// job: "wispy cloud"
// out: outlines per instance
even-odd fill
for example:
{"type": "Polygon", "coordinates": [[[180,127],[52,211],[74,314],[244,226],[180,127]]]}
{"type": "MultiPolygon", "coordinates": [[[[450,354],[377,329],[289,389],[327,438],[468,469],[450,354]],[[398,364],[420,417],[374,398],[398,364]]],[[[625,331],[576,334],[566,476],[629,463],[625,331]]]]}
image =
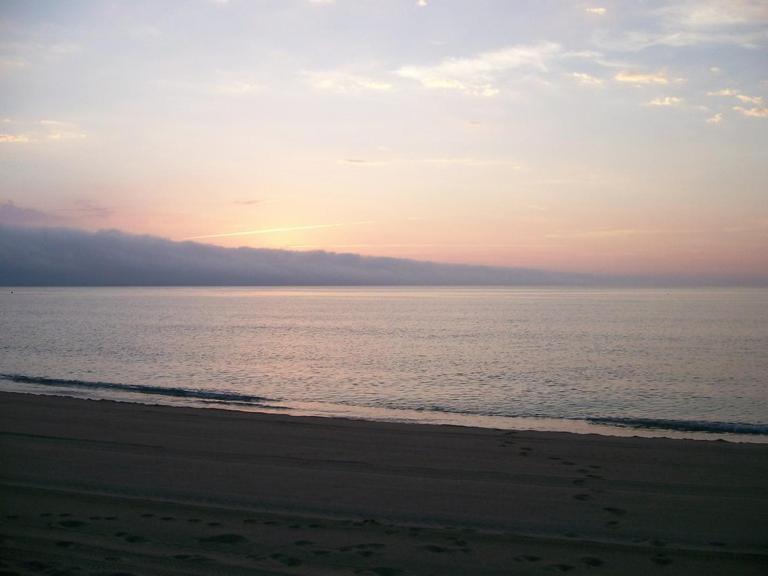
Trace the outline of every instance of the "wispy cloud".
{"type": "Polygon", "coordinates": [[[763,98],[759,96],[751,96],[742,94],[738,94],[734,96],[743,103],[750,104],[763,104],[763,98]]]}
{"type": "Polygon", "coordinates": [[[586,86],[599,86],[603,84],[603,80],[586,73],[574,72],[570,75],[578,84],[586,86]]]}
{"type": "Polygon", "coordinates": [[[729,97],[736,96],[740,93],[738,91],[733,89],[728,88],[726,89],[722,89],[720,90],[707,92],[707,96],[714,96],[729,97]]]}
{"type": "Polygon", "coordinates": [[[717,113],[712,116],[708,117],[705,121],[706,123],[711,124],[719,124],[722,122],[723,118],[723,114],[721,113],[717,113]]]}
{"type": "Polygon", "coordinates": [[[438,157],[414,158],[369,158],[355,157],[345,158],[342,162],[346,164],[361,166],[379,166],[392,164],[396,163],[401,164],[425,164],[441,166],[464,166],[471,167],[494,166],[505,166],[515,170],[521,170],[520,163],[508,159],[467,157],[461,156],[436,156],[438,157]]]}
{"type": "Polygon", "coordinates": [[[678,106],[684,102],[683,98],[672,96],[667,96],[665,97],[658,97],[646,103],[647,106],[666,107],[678,106]]]}
{"type": "Polygon", "coordinates": [[[20,144],[54,142],[83,139],[87,136],[76,123],[53,120],[40,120],[32,122],[22,122],[9,119],[5,119],[2,124],[9,127],[14,131],[0,134],[0,143],[7,144],[20,144]]]}
{"type": "Polygon", "coordinates": [[[335,228],[353,225],[373,224],[373,221],[361,221],[343,224],[319,224],[298,226],[280,227],[243,231],[224,233],[200,235],[185,238],[182,240],[191,240],[211,238],[218,238],[243,236],[269,234],[289,232],[322,229],[335,228]]]}
{"type": "Polygon", "coordinates": [[[379,92],[393,90],[393,85],[387,81],[349,73],[342,71],[331,71],[314,71],[304,72],[305,78],[311,87],[319,91],[325,91],[344,94],[348,94],[368,91],[379,92]]]}
{"type": "Polygon", "coordinates": [[[25,60],[21,58],[15,57],[0,57],[0,74],[6,72],[10,72],[24,68],[27,64],[25,60]]]}
{"type": "Polygon", "coordinates": [[[755,107],[749,108],[739,107],[735,107],[732,109],[736,111],[747,117],[762,118],[768,118],[768,107],[755,107]]]}
{"type": "Polygon", "coordinates": [[[501,90],[500,83],[512,70],[529,69],[546,72],[549,61],[562,51],[558,44],[548,42],[533,45],[518,45],[481,53],[474,57],[445,59],[435,65],[417,66],[405,66],[394,71],[398,76],[417,82],[426,88],[457,91],[465,94],[477,96],[496,96],[501,90]]]}
{"type": "Polygon", "coordinates": [[[747,104],[762,104],[764,99],[760,96],[752,96],[741,93],[737,90],[729,88],[707,92],[707,96],[730,97],[735,98],[741,102],[747,104]]]}
{"type": "Polygon", "coordinates": [[[655,46],[679,47],[712,44],[726,44],[751,49],[764,45],[768,40],[768,8],[764,0],[682,0],[664,5],[650,12],[652,26],[645,30],[631,30],[619,35],[598,37],[594,40],[599,46],[615,50],[638,51],[655,46]]]}
{"type": "Polygon", "coordinates": [[[604,7],[588,7],[584,9],[587,13],[600,16],[604,15],[607,13],[607,9],[604,7]]]}
{"type": "Polygon", "coordinates": [[[25,144],[31,142],[32,138],[26,134],[16,134],[0,133],[0,143],[5,144],[25,144]]]}
{"type": "MultiPolygon", "coordinates": [[[[651,85],[655,84],[660,85],[665,85],[669,84],[671,80],[665,72],[649,73],[645,73],[629,71],[621,71],[614,76],[614,79],[619,82],[625,83],[629,83],[637,85],[651,85]]],[[[674,79],[674,81],[680,81],[683,79],[674,79]]]]}

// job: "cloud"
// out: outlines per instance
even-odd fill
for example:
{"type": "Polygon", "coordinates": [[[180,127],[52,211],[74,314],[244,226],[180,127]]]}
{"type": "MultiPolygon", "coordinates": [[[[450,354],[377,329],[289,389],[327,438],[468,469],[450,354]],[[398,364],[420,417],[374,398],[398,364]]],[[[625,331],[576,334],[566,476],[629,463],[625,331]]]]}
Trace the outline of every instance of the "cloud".
{"type": "Polygon", "coordinates": [[[740,93],[733,89],[720,89],[722,90],[706,92],[708,96],[719,96],[726,97],[736,96],[740,93]]]}
{"type": "Polygon", "coordinates": [[[575,73],[571,73],[571,77],[577,82],[582,85],[587,86],[599,86],[603,84],[603,80],[586,73],[573,72],[575,73]]]}
{"type": "Polygon", "coordinates": [[[743,103],[750,104],[763,104],[763,98],[758,96],[750,96],[742,94],[736,94],[735,97],[743,103]]]}
{"type": "MultiPolygon", "coordinates": [[[[670,80],[665,72],[651,73],[644,73],[628,71],[621,71],[614,76],[614,79],[619,82],[625,83],[629,83],[637,85],[653,85],[651,84],[665,85],[669,84],[670,80]]],[[[679,81],[682,79],[675,79],[675,81],[679,81]]]]}
{"type": "Polygon", "coordinates": [[[32,208],[18,206],[13,201],[7,201],[0,204],[0,225],[23,226],[41,226],[62,224],[62,220],[54,215],[32,208]]]}
{"type": "Polygon", "coordinates": [[[683,101],[683,99],[679,97],[669,96],[664,97],[659,97],[652,100],[646,103],[647,106],[651,106],[666,107],[676,106],[680,105],[683,101]]]}
{"type": "Polygon", "coordinates": [[[114,213],[112,209],[92,200],[84,199],[80,199],[75,201],[72,207],[61,209],[62,212],[73,214],[76,218],[97,219],[106,219],[114,213]]]}
{"type": "Polygon", "coordinates": [[[469,167],[492,166],[507,166],[514,170],[522,169],[519,163],[506,159],[464,157],[447,156],[443,157],[407,158],[370,159],[366,158],[344,158],[343,163],[360,166],[375,166],[386,165],[395,163],[408,164],[426,164],[448,166],[465,166],[469,167]]]}
{"type": "Polygon", "coordinates": [[[711,124],[719,124],[722,122],[723,118],[723,114],[721,113],[717,113],[712,116],[706,119],[706,123],[711,124]]]}
{"type": "Polygon", "coordinates": [[[32,122],[22,122],[11,119],[4,119],[1,124],[15,128],[15,133],[8,132],[0,134],[0,144],[19,144],[52,142],[83,139],[87,136],[76,123],[54,120],[40,120],[32,122]]]}
{"type": "Polygon", "coordinates": [[[630,30],[617,36],[597,37],[594,41],[600,46],[614,50],[629,51],[639,51],[655,46],[681,47],[712,44],[733,45],[748,49],[753,49],[765,44],[768,39],[768,7],[763,0],[685,0],[666,4],[650,12],[650,30],[630,30]]]}
{"type": "Polygon", "coordinates": [[[341,71],[316,71],[312,72],[305,72],[304,75],[311,87],[319,91],[325,91],[343,94],[350,94],[369,91],[378,92],[389,91],[394,87],[391,83],[381,80],[374,79],[341,71]]]}
{"type": "Polygon", "coordinates": [[[396,70],[395,74],[403,78],[416,81],[422,86],[429,89],[451,90],[474,96],[496,96],[501,90],[499,84],[511,71],[522,69],[531,69],[546,72],[549,61],[560,53],[560,45],[547,42],[533,45],[517,45],[483,53],[467,58],[447,58],[435,65],[419,66],[405,66],[396,70]]]}
{"type": "Polygon", "coordinates": [[[739,112],[745,116],[749,117],[762,118],[768,118],[768,107],[756,107],[748,108],[738,107],[734,107],[733,110],[739,112]]]}
{"type": "Polygon", "coordinates": [[[517,268],[497,268],[484,266],[452,265],[393,258],[372,257],[316,251],[308,252],[245,248],[226,248],[193,242],[175,242],[156,237],[132,235],[113,230],[93,233],[69,229],[0,227],[0,285],[67,285],[71,286],[156,285],[484,285],[588,284],[603,280],[590,276],[517,268]]]}
{"type": "Polygon", "coordinates": [[[419,7],[427,7],[428,5],[428,0],[417,0],[416,5],[419,7]]]}
{"type": "Polygon", "coordinates": [[[663,20],[667,28],[677,28],[693,30],[714,30],[726,28],[735,28],[758,25],[762,23],[768,23],[768,7],[763,0],[687,0],[662,7],[655,11],[656,16],[663,20]]]}
{"type": "Polygon", "coordinates": [[[190,240],[210,238],[217,238],[243,236],[269,234],[321,229],[335,228],[353,225],[369,224],[374,223],[371,221],[362,221],[343,224],[321,224],[271,228],[227,233],[211,234],[188,237],[183,240],[190,240]]]}
{"type": "Polygon", "coordinates": [[[734,89],[727,88],[719,90],[707,92],[707,96],[733,97],[739,100],[740,102],[748,104],[763,104],[763,98],[759,96],[752,96],[743,94],[734,89]]]}
{"type": "Polygon", "coordinates": [[[32,136],[25,134],[16,134],[0,133],[0,144],[24,144],[28,143],[32,141],[32,136]]]}
{"type": "Polygon", "coordinates": [[[0,57],[0,73],[6,72],[10,72],[24,68],[27,64],[25,60],[21,58],[9,57],[0,57]]]}
{"type": "Polygon", "coordinates": [[[606,14],[607,13],[607,9],[603,7],[588,7],[584,9],[587,13],[601,16],[606,14]]]}

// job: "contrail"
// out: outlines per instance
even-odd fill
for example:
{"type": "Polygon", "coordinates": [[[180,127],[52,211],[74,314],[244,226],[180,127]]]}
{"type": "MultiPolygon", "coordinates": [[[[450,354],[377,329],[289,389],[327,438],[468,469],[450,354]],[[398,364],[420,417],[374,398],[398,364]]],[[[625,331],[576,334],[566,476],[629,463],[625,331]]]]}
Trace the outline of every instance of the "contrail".
{"type": "Polygon", "coordinates": [[[264,234],[296,231],[329,228],[361,224],[370,224],[374,221],[361,221],[347,224],[323,224],[300,226],[271,228],[237,232],[214,234],[195,236],[181,239],[185,241],[189,240],[240,236],[264,234]]]}

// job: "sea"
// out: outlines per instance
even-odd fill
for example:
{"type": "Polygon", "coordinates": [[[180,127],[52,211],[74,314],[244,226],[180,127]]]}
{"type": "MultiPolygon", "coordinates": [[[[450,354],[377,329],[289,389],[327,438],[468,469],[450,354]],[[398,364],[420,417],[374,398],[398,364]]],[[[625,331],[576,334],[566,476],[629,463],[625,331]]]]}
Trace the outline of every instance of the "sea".
{"type": "Polygon", "coordinates": [[[652,436],[768,443],[768,289],[676,288],[319,287],[187,287],[183,288],[4,288],[0,293],[0,390],[116,401],[373,420],[633,436],[652,436]]]}

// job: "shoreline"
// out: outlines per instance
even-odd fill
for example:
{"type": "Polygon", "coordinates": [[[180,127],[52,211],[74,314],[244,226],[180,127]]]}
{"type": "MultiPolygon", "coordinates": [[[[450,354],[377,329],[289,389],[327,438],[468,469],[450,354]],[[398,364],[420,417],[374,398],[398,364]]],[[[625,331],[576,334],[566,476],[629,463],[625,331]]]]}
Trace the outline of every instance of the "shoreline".
{"type": "Polygon", "coordinates": [[[601,574],[643,574],[652,569],[677,574],[735,573],[760,575],[768,564],[768,543],[763,530],[768,508],[768,450],[764,445],[657,438],[653,439],[380,422],[148,405],[2,392],[0,396],[0,436],[3,554],[18,573],[24,573],[24,557],[58,567],[73,566],[130,573],[338,574],[488,574],[587,573],[599,566],[601,574]],[[196,554],[207,560],[189,564],[196,554]]]}
{"type": "Polygon", "coordinates": [[[13,393],[146,405],[220,410],[260,414],[280,414],[299,417],[316,417],[375,422],[427,425],[441,425],[498,430],[556,432],[584,435],[594,434],[611,437],[661,438],[756,444],[768,444],[768,433],[763,432],[768,426],[744,423],[717,422],[630,418],[593,417],[580,419],[489,415],[429,410],[402,409],[322,402],[300,402],[262,398],[257,402],[245,402],[221,400],[205,400],[168,395],[165,402],[152,401],[154,396],[128,392],[120,394],[110,393],[99,395],[92,388],[89,394],[76,392],[78,388],[58,387],[31,382],[17,382],[0,374],[3,384],[0,393],[13,393]],[[733,431],[734,428],[752,428],[760,428],[760,432],[733,431]]]}

